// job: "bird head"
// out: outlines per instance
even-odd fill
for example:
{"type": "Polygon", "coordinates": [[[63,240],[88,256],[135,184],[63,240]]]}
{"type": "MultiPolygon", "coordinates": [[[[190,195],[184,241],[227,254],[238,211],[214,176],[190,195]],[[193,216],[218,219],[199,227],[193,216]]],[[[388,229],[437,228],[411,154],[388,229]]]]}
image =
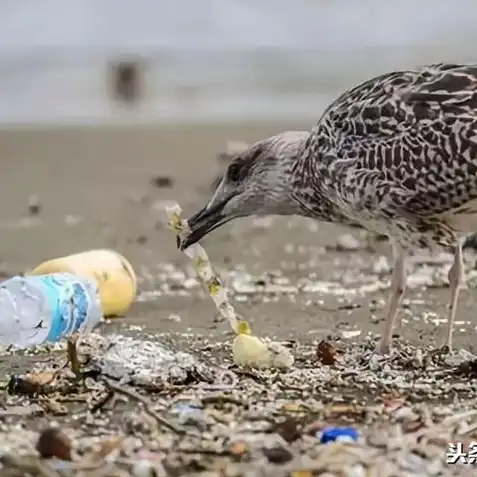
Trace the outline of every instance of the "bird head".
{"type": "Polygon", "coordinates": [[[294,203],[292,178],[294,166],[304,148],[306,139],[310,133],[298,131],[289,131],[258,142],[235,156],[227,168],[222,179],[208,203],[187,221],[191,232],[178,242],[179,249],[184,250],[198,241],[215,229],[236,218],[249,216],[280,215],[290,215],[297,212],[298,205],[294,203]]]}

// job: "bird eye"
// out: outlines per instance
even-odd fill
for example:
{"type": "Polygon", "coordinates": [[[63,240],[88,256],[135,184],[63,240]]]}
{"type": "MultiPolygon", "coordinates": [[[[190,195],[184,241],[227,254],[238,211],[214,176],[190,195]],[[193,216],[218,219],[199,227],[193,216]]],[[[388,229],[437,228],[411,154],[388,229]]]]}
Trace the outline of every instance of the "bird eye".
{"type": "Polygon", "coordinates": [[[241,172],[240,168],[238,164],[231,164],[228,169],[227,175],[229,180],[233,182],[238,182],[240,178],[240,172],[241,172]]]}

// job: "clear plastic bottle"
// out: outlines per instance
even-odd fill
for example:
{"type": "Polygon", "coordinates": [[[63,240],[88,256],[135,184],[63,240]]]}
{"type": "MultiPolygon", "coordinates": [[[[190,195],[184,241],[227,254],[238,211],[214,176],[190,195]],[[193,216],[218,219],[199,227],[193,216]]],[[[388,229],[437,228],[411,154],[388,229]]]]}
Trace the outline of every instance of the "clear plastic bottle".
{"type": "Polygon", "coordinates": [[[25,348],[47,342],[56,342],[76,331],[88,332],[98,325],[103,316],[98,291],[97,283],[91,279],[81,278],[68,273],[58,273],[50,275],[26,276],[16,276],[7,280],[0,284],[0,345],[15,345],[20,348],[25,348]]]}

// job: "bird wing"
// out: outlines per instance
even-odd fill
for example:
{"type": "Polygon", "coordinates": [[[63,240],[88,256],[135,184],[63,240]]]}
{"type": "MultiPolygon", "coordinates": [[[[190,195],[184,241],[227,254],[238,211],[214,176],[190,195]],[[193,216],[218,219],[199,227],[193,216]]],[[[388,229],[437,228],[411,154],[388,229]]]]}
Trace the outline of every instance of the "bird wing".
{"type": "Polygon", "coordinates": [[[477,65],[434,64],[417,70],[388,73],[368,81],[346,92],[327,109],[314,131],[317,150],[324,151],[326,156],[337,158],[326,166],[346,174],[346,179],[341,181],[342,197],[348,197],[356,202],[358,193],[362,196],[358,203],[378,203],[376,191],[384,193],[384,203],[402,214],[420,217],[436,216],[464,206],[477,198],[477,65]],[[365,197],[370,194],[374,195],[374,199],[365,197]]]}

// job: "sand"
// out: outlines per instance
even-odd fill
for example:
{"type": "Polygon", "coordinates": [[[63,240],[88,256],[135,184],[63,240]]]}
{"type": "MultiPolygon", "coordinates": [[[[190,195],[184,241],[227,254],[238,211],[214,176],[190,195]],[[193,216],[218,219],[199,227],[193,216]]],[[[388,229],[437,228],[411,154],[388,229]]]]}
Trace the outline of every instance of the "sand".
{"type": "MultiPolygon", "coordinates": [[[[187,216],[202,205],[210,194],[210,184],[222,167],[215,157],[230,140],[253,141],[285,129],[306,128],[308,124],[211,124],[161,127],[122,128],[6,129],[0,131],[0,148],[3,178],[0,193],[0,258],[5,275],[25,270],[46,259],[91,248],[114,247],[130,260],[140,276],[153,274],[153,278],[142,281],[142,290],[153,290],[159,281],[157,265],[169,262],[184,270],[188,265],[186,257],[176,250],[174,238],[164,225],[161,200],[179,200],[187,216]],[[28,218],[28,200],[33,193],[42,205],[38,218],[28,218]],[[156,176],[168,176],[174,181],[172,188],[156,188],[150,182],[156,176]]],[[[298,218],[291,220],[279,218],[269,227],[255,226],[253,219],[242,219],[211,234],[204,242],[213,263],[227,270],[240,265],[256,276],[280,268],[278,256],[287,261],[284,273],[292,284],[313,274],[315,280],[350,280],[367,273],[382,255],[389,256],[388,244],[379,242],[377,250],[335,251],[337,236],[350,232],[344,227],[316,223],[298,218]]],[[[386,291],[349,298],[359,308],[335,311],[339,303],[333,294],[322,293],[275,296],[267,301],[250,297],[238,307],[251,320],[256,331],[265,334],[276,333],[283,338],[302,338],[316,340],[344,326],[379,333],[386,291]]],[[[202,295],[180,297],[167,294],[154,300],[136,303],[122,323],[145,325],[151,331],[182,331],[189,328],[198,333],[225,332],[227,325],[214,323],[214,304],[202,295]],[[172,314],[180,315],[180,321],[166,320],[172,314]]],[[[444,335],[444,322],[438,326],[426,319],[426,313],[433,313],[445,321],[448,292],[445,282],[442,287],[427,290],[413,289],[407,296],[412,306],[402,315],[410,321],[403,328],[404,337],[418,344],[444,335]]],[[[472,323],[457,325],[455,338],[457,345],[473,346],[475,294],[471,289],[462,292],[458,321],[472,323]]],[[[352,230],[358,239],[360,231],[352,230]]],[[[473,269],[473,256],[468,264],[473,269]]],[[[384,272],[383,281],[390,277],[384,272]]]]}
{"type": "MultiPolygon", "coordinates": [[[[247,219],[230,223],[202,241],[213,264],[230,287],[233,301],[257,334],[288,341],[298,362],[290,373],[266,375],[262,380],[232,371],[239,381],[231,387],[233,396],[248,400],[264,412],[277,412],[280,417],[298,413],[302,402],[321,411],[302,411],[304,424],[318,418],[322,425],[340,422],[350,424],[367,433],[371,422],[383,425],[386,433],[395,429],[386,422],[398,419],[393,413],[423,412],[430,433],[437,433],[428,417],[430,412],[438,414],[443,404],[448,415],[475,408],[476,390],[471,371],[459,372],[428,350],[441,344],[444,337],[449,292],[446,276],[451,256],[421,257],[413,266],[402,316],[401,336],[391,358],[382,360],[372,353],[382,325],[390,275],[388,243],[367,237],[364,231],[297,218],[247,219]],[[344,351],[338,366],[329,366],[315,351],[319,340],[335,340],[344,351]],[[347,412],[360,405],[369,410],[349,417],[347,412]],[[340,409],[338,418],[328,415],[335,407],[340,409]],[[405,401],[404,410],[393,399],[405,401]]],[[[0,150],[3,176],[0,201],[0,272],[4,277],[33,268],[43,260],[92,248],[114,247],[132,262],[139,279],[138,298],[127,315],[102,325],[99,334],[119,333],[198,355],[208,372],[230,365],[231,329],[227,323],[217,322],[214,304],[199,286],[187,257],[176,249],[174,235],[166,226],[165,201],[178,200],[187,216],[202,206],[210,195],[212,182],[225,165],[216,159],[229,140],[253,141],[285,129],[306,128],[306,124],[213,124],[197,126],[130,128],[21,129],[0,131],[0,150]],[[39,213],[32,216],[29,204],[39,205],[39,213]]],[[[167,454],[166,461],[176,459],[177,442],[159,426],[151,426],[153,435],[130,423],[146,420],[135,398],[93,414],[91,410],[110,385],[101,382],[90,388],[86,404],[82,387],[77,394],[28,400],[2,392],[5,415],[12,413],[0,433],[5,442],[18,439],[30,454],[38,436],[34,431],[49,425],[53,419],[71,432],[76,450],[89,447],[94,437],[126,433],[128,446],[143,446],[167,454]],[[16,425],[20,416],[23,426],[16,425]]],[[[462,291],[455,332],[455,348],[474,352],[476,253],[465,250],[469,288],[462,291]]],[[[0,371],[1,381],[52,360],[59,366],[65,354],[11,354],[1,358],[0,371]]],[[[200,393],[194,381],[182,387],[160,386],[149,398],[163,412],[173,415],[180,399],[200,393]]],[[[326,453],[311,431],[295,447],[302,456],[294,465],[299,465],[309,443],[326,453]]],[[[243,424],[249,418],[218,403],[219,414],[243,424]]],[[[457,433],[442,438],[436,456],[443,467],[447,442],[459,438],[457,433]]],[[[383,450],[381,457],[366,457],[373,467],[396,456],[383,450]]],[[[414,421],[406,429],[405,439],[413,437],[414,421]]],[[[376,452],[365,445],[359,453],[376,452]]],[[[101,340],[94,334],[89,339],[97,345],[101,340]]],[[[428,471],[416,475],[435,475],[428,471]]]]}

